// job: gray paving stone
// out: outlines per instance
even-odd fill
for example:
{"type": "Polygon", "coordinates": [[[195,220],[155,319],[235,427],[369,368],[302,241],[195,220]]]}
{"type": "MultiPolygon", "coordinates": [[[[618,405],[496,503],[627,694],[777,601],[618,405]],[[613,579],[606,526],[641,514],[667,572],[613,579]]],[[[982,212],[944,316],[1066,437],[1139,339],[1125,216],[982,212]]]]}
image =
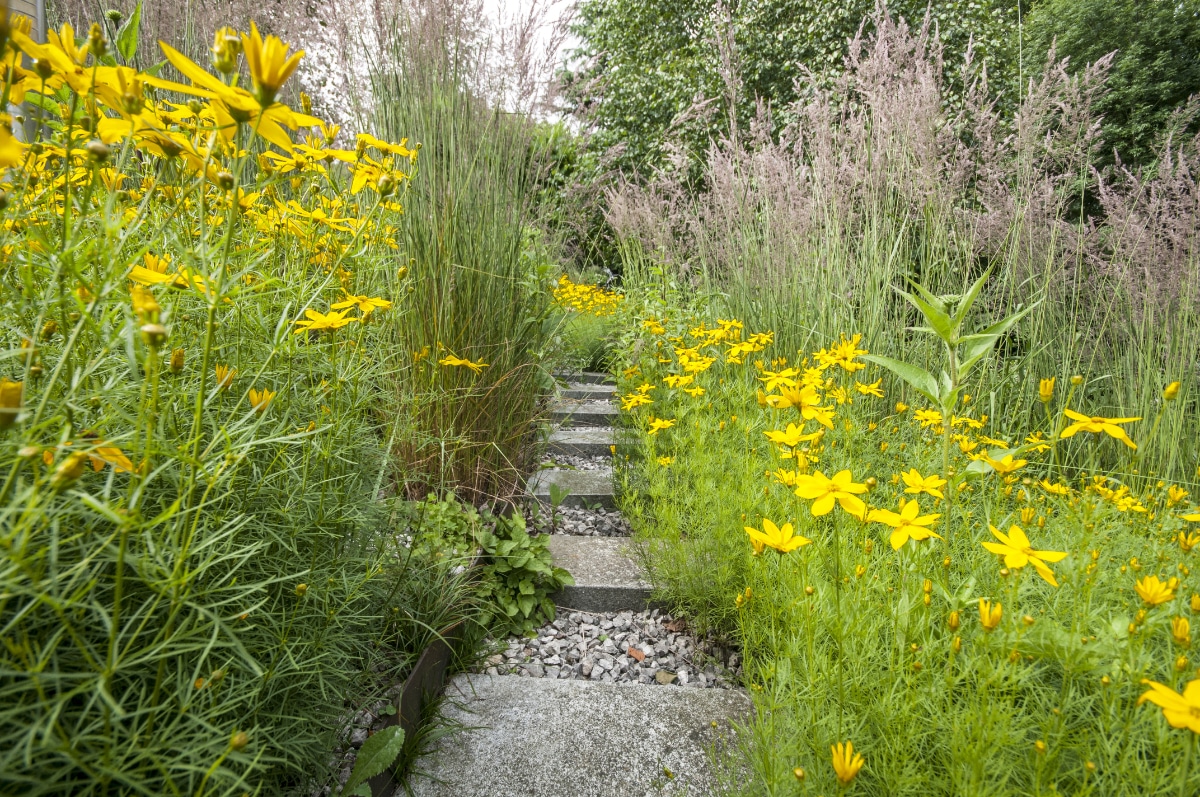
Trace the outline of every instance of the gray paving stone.
{"type": "Polygon", "coordinates": [[[752,705],[744,692],[655,685],[605,683],[594,681],[539,679],[515,676],[459,675],[447,688],[449,718],[468,728],[439,740],[431,755],[419,761],[410,783],[416,797],[626,797],[648,795],[703,797],[717,793],[708,752],[713,749],[730,751],[733,735],[731,724],[751,719],[752,705]]]}
{"type": "Polygon", "coordinates": [[[602,506],[606,508],[616,508],[613,492],[611,467],[602,469],[592,470],[548,469],[538,471],[530,479],[528,485],[529,492],[535,499],[548,506],[550,502],[550,488],[552,484],[569,491],[561,506],[575,507],[590,506],[602,506]]]}
{"type": "Polygon", "coordinates": [[[625,538],[552,535],[549,540],[549,547],[556,566],[566,569],[574,579],[574,585],[565,587],[552,597],[559,607],[591,612],[641,611],[648,606],[651,595],[651,586],[645,579],[639,566],[630,555],[630,542],[625,538]]]}
{"type": "Polygon", "coordinates": [[[561,399],[550,406],[550,420],[554,423],[569,427],[600,426],[611,426],[617,421],[618,413],[616,405],[609,401],[594,401],[570,399],[561,399]]]}
{"type": "Polygon", "coordinates": [[[610,374],[594,372],[575,372],[573,373],[558,373],[553,375],[558,379],[564,382],[571,383],[600,384],[613,384],[613,380],[610,374]]]}
{"type": "Polygon", "coordinates": [[[571,383],[558,391],[561,398],[585,400],[613,400],[616,394],[616,387],[612,385],[602,385],[582,383],[571,383]]]}
{"type": "Polygon", "coordinates": [[[551,454],[586,457],[611,457],[611,446],[615,444],[615,433],[611,427],[591,427],[589,428],[567,429],[557,430],[550,435],[547,448],[551,454]]]}

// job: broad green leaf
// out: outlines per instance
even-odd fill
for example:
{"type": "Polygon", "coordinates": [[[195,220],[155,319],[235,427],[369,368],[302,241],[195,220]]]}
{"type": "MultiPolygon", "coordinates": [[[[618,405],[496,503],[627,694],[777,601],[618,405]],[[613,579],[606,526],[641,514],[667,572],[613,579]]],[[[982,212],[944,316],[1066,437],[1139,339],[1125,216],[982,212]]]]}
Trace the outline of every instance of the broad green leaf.
{"type": "Polygon", "coordinates": [[[990,351],[1000,337],[1006,333],[1022,318],[1034,309],[1038,303],[1034,303],[1028,307],[1010,315],[979,332],[965,337],[960,342],[961,352],[960,378],[965,377],[969,370],[985,355],[990,351]]]}
{"type": "Polygon", "coordinates": [[[142,10],[142,1],[139,0],[134,9],[119,30],[117,36],[117,49],[126,63],[130,63],[136,54],[140,32],[140,26],[142,10]]]}
{"type": "Polygon", "coordinates": [[[900,294],[921,311],[935,334],[949,344],[953,342],[955,330],[948,314],[942,309],[921,298],[904,291],[897,289],[900,294]]]}
{"type": "Polygon", "coordinates": [[[984,272],[984,273],[970,288],[960,301],[953,317],[953,323],[956,329],[960,330],[970,309],[976,300],[983,285],[989,277],[991,273],[991,267],[984,272]]]}
{"type": "Polygon", "coordinates": [[[371,778],[383,772],[393,765],[403,746],[405,735],[403,729],[398,726],[392,726],[381,730],[370,736],[359,751],[355,764],[345,788],[346,792],[351,793],[371,778]]]}
{"type": "Polygon", "coordinates": [[[878,355],[863,355],[863,359],[886,368],[903,380],[934,404],[941,404],[937,398],[938,390],[937,381],[929,372],[919,367],[890,358],[878,355]]]}

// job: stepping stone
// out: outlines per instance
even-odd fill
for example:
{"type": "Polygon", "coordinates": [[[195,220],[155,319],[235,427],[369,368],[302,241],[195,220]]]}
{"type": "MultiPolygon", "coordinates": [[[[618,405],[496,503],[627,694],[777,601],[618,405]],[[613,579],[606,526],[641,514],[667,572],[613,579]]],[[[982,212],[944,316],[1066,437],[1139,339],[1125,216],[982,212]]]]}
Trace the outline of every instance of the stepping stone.
{"type": "Polygon", "coordinates": [[[417,797],[641,797],[648,794],[699,797],[718,793],[709,752],[736,754],[731,724],[751,721],[754,710],[743,691],[509,676],[458,675],[447,688],[446,714],[448,722],[466,729],[439,739],[430,755],[419,762],[409,784],[417,797]]]}
{"type": "Polygon", "coordinates": [[[615,444],[615,434],[613,429],[605,427],[590,427],[592,428],[560,429],[550,434],[548,449],[550,453],[570,456],[589,457],[611,456],[611,446],[615,444]]]}
{"type": "Polygon", "coordinates": [[[569,399],[596,400],[612,401],[616,395],[616,387],[612,385],[604,385],[580,383],[572,383],[559,390],[559,397],[569,399]]]}
{"type": "Polygon", "coordinates": [[[551,503],[550,485],[555,485],[569,492],[559,506],[572,507],[601,506],[605,508],[616,508],[613,492],[611,468],[591,470],[555,469],[539,470],[529,480],[528,491],[536,499],[548,507],[551,503]]]}
{"type": "Polygon", "coordinates": [[[613,384],[613,379],[609,374],[593,372],[577,372],[566,374],[554,374],[555,377],[567,383],[604,384],[613,384]]]}
{"type": "Polygon", "coordinates": [[[556,566],[564,568],[572,575],[575,582],[573,586],[565,586],[552,597],[559,607],[591,612],[641,611],[647,608],[651,595],[651,585],[645,581],[641,568],[630,556],[629,541],[623,538],[550,535],[549,548],[556,566]]]}
{"type": "Polygon", "coordinates": [[[550,420],[554,423],[573,427],[590,426],[613,426],[618,418],[618,411],[615,405],[609,401],[593,401],[569,399],[561,399],[550,406],[550,420]]]}

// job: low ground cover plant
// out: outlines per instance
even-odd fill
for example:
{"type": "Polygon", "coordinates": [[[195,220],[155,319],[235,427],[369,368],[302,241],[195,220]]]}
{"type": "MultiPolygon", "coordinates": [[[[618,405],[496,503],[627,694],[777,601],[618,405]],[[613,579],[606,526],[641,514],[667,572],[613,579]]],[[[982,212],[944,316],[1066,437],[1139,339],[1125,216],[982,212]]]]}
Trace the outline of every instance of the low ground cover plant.
{"type": "MultiPolygon", "coordinates": [[[[620,388],[627,425],[645,449],[623,468],[625,504],[662,595],[703,624],[740,640],[746,656],[747,684],[759,710],[744,740],[752,776],[745,793],[827,794],[840,789],[865,794],[1191,794],[1197,791],[1195,695],[1200,686],[1191,628],[1200,609],[1200,587],[1191,573],[1200,520],[1194,487],[1137,474],[1140,453],[1172,414],[1183,412],[1178,381],[1162,383],[1154,415],[1114,418],[1088,400],[1089,374],[1029,381],[1021,404],[995,408],[971,386],[935,402],[946,374],[923,393],[872,360],[870,339],[849,332],[809,350],[782,349],[773,334],[652,296],[629,298],[620,388]]],[[[976,307],[965,330],[994,322],[976,307]]],[[[925,296],[940,302],[953,314],[959,297],[925,296]]]]}

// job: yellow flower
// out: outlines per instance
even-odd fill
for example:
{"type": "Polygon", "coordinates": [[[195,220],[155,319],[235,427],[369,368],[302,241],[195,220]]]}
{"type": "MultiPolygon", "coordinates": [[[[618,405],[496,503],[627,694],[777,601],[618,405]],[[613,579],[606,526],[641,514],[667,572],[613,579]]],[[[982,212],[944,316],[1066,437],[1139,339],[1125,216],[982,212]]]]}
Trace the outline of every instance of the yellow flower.
{"type": "Polygon", "coordinates": [[[227,390],[232,386],[233,380],[237,373],[237,369],[233,369],[226,365],[217,364],[215,367],[215,373],[218,387],[223,391],[227,390]]]}
{"type": "Polygon", "coordinates": [[[1135,585],[1136,591],[1146,604],[1150,606],[1158,606],[1171,600],[1175,597],[1174,588],[1168,583],[1162,582],[1157,576],[1151,575],[1138,580],[1135,585]]]}
{"type": "Polygon", "coordinates": [[[1167,507],[1173,507],[1179,503],[1189,495],[1188,491],[1176,485],[1171,485],[1167,491],[1167,507]]]}
{"type": "Polygon", "coordinates": [[[899,514],[888,510],[872,510],[867,516],[868,522],[877,522],[891,527],[890,543],[894,550],[899,550],[909,539],[922,540],[932,537],[942,539],[940,535],[928,528],[940,518],[940,514],[919,516],[920,508],[917,499],[905,501],[902,497],[899,514]]]}
{"type": "Polygon", "coordinates": [[[1137,449],[1136,445],[1119,425],[1139,421],[1141,417],[1119,418],[1108,418],[1097,416],[1089,417],[1069,409],[1065,409],[1063,414],[1077,422],[1068,426],[1061,432],[1060,437],[1064,439],[1073,436],[1082,430],[1096,434],[1104,433],[1120,441],[1130,448],[1137,449]]]}
{"type": "Polygon", "coordinates": [[[1028,464],[1026,459],[1015,460],[1013,454],[1007,454],[998,461],[986,453],[982,456],[982,460],[992,467],[995,472],[1001,475],[1006,475],[1015,471],[1028,464]]]}
{"type": "Polygon", "coordinates": [[[1071,488],[1067,485],[1060,483],[1050,483],[1047,479],[1043,479],[1039,484],[1047,493],[1060,496],[1065,496],[1070,494],[1071,488]]]}
{"type": "Polygon", "coordinates": [[[803,433],[803,427],[789,423],[786,431],[772,430],[763,433],[772,442],[781,446],[796,447],[801,442],[813,440],[820,436],[820,431],[807,434],[803,433]]]}
{"type": "Polygon", "coordinates": [[[156,321],[162,309],[153,293],[137,284],[133,284],[130,289],[131,302],[134,313],[147,322],[156,321]]]}
{"type": "Polygon", "coordinates": [[[920,423],[922,428],[928,428],[942,424],[943,420],[941,413],[936,410],[930,409],[917,410],[914,414],[914,420],[920,423]]]}
{"type": "Polygon", "coordinates": [[[364,319],[376,310],[384,310],[392,308],[392,303],[381,298],[377,298],[355,295],[347,293],[343,301],[331,305],[331,309],[336,310],[357,307],[363,315],[364,319]]]}
{"type": "Polygon", "coordinates": [[[1176,643],[1184,647],[1189,647],[1191,640],[1190,623],[1188,619],[1181,616],[1174,617],[1171,623],[1172,631],[1172,635],[1176,643]]]}
{"type": "Polygon", "coordinates": [[[264,413],[277,393],[266,389],[258,390],[253,388],[249,390],[249,401],[256,413],[260,414],[264,413]]]}
{"type": "Polygon", "coordinates": [[[468,368],[477,374],[482,373],[482,368],[489,366],[481,359],[477,362],[451,355],[449,355],[438,360],[439,364],[445,366],[459,366],[468,368]]]}
{"type": "Polygon", "coordinates": [[[763,370],[764,377],[759,377],[759,380],[765,382],[765,390],[769,392],[781,387],[787,387],[792,388],[796,387],[795,377],[799,376],[799,371],[794,368],[787,368],[778,372],[763,370]]]}
{"type": "Polygon", "coordinates": [[[855,388],[860,394],[873,396],[883,398],[884,394],[881,387],[882,379],[881,378],[870,384],[866,384],[859,382],[855,382],[855,388]]]}
{"type": "Polygon", "coordinates": [[[644,393],[632,393],[625,396],[621,397],[621,409],[627,411],[635,409],[640,406],[648,405],[653,403],[653,399],[644,393]]]}
{"type": "Polygon", "coordinates": [[[169,361],[169,369],[171,373],[178,373],[183,370],[185,363],[186,356],[184,348],[175,348],[172,352],[169,361]]]}
{"type": "Polygon", "coordinates": [[[671,388],[681,388],[691,384],[695,379],[694,375],[668,375],[662,380],[671,388]]]}
{"type": "Polygon", "coordinates": [[[698,386],[690,388],[684,388],[684,392],[695,398],[702,397],[705,393],[705,388],[698,386]]]}
{"type": "Polygon", "coordinates": [[[1185,532],[1181,530],[1178,535],[1178,541],[1182,551],[1186,553],[1191,551],[1196,545],[1200,544],[1200,533],[1194,532],[1185,532]]]}
{"type": "Polygon", "coordinates": [[[1039,383],[1039,399],[1044,403],[1049,403],[1053,397],[1056,381],[1056,377],[1042,378],[1039,383]]]}
{"type": "Polygon", "coordinates": [[[301,50],[289,56],[287,51],[291,48],[274,35],[268,35],[264,41],[255,24],[251,21],[251,31],[249,35],[243,34],[242,39],[247,63],[256,97],[263,108],[272,105],[279,90],[296,69],[305,53],[301,50]]]}
{"type": "Polygon", "coordinates": [[[838,780],[841,784],[846,785],[853,781],[865,762],[862,755],[854,752],[852,743],[848,741],[844,743],[840,743],[831,747],[832,763],[838,780]]]}
{"type": "Polygon", "coordinates": [[[1060,561],[1068,555],[1064,552],[1044,551],[1034,550],[1024,531],[1018,526],[1012,524],[1007,535],[989,524],[990,531],[1001,543],[982,542],[983,547],[992,552],[1004,556],[1005,567],[1019,569],[1031,563],[1042,578],[1053,586],[1058,586],[1055,576],[1046,563],[1060,561]]]}
{"type": "Polygon", "coordinates": [[[0,382],[0,430],[11,428],[15,423],[21,409],[23,397],[23,382],[2,378],[0,382]]]}
{"type": "Polygon", "coordinates": [[[1002,605],[998,603],[993,604],[989,601],[985,599],[980,599],[978,606],[981,623],[986,631],[991,631],[997,628],[1002,618],[1002,605]]]}
{"type": "Polygon", "coordinates": [[[660,431],[673,427],[676,423],[675,419],[668,420],[664,419],[652,418],[648,431],[648,433],[652,435],[656,434],[660,431]]]}
{"type": "Polygon", "coordinates": [[[895,411],[897,414],[901,414],[907,411],[908,406],[902,402],[897,402],[895,406],[895,411]]]}
{"type": "Polygon", "coordinates": [[[1167,385],[1163,392],[1162,396],[1165,401],[1172,401],[1176,399],[1181,387],[1181,383],[1177,381],[1174,381],[1167,385]]]}
{"type": "Polygon", "coordinates": [[[674,463],[674,457],[670,456],[659,456],[656,460],[659,465],[664,467],[668,467],[674,463]]]}
{"type": "Polygon", "coordinates": [[[1162,709],[1164,717],[1173,728],[1188,728],[1194,733],[1200,734],[1200,679],[1192,680],[1186,686],[1182,694],[1177,693],[1169,687],[1160,683],[1144,679],[1142,683],[1151,688],[1138,699],[1138,705],[1147,702],[1153,703],[1162,709]]]}
{"type": "Polygon", "coordinates": [[[88,458],[85,452],[74,452],[67,457],[59,465],[52,476],[50,484],[55,491],[60,491],[71,485],[83,474],[88,458]]]}
{"type": "Polygon", "coordinates": [[[866,507],[863,501],[856,496],[868,492],[865,484],[853,483],[850,470],[842,470],[835,474],[831,479],[819,471],[815,474],[797,476],[795,494],[804,499],[813,501],[811,511],[813,516],[820,516],[830,513],[836,501],[847,512],[856,518],[863,519],[866,512],[866,507]]]}
{"type": "Polygon", "coordinates": [[[0,169],[6,169],[19,164],[24,160],[25,145],[14,137],[4,125],[0,125],[0,169]]]}
{"type": "Polygon", "coordinates": [[[923,478],[916,469],[912,468],[906,473],[900,475],[907,486],[904,492],[910,494],[919,494],[923,492],[937,498],[945,498],[940,488],[947,484],[946,480],[935,474],[923,478]]]}
{"type": "Polygon", "coordinates": [[[785,523],[782,528],[777,527],[770,519],[763,518],[763,531],[748,527],[743,527],[757,549],[763,546],[769,547],[775,550],[781,555],[811,543],[811,540],[799,535],[795,535],[792,523],[785,523]]]}
{"type": "Polygon", "coordinates": [[[298,327],[293,334],[300,334],[304,332],[321,331],[333,331],[358,320],[352,317],[347,317],[348,310],[334,311],[323,314],[309,308],[305,314],[306,318],[292,322],[298,327]]]}

